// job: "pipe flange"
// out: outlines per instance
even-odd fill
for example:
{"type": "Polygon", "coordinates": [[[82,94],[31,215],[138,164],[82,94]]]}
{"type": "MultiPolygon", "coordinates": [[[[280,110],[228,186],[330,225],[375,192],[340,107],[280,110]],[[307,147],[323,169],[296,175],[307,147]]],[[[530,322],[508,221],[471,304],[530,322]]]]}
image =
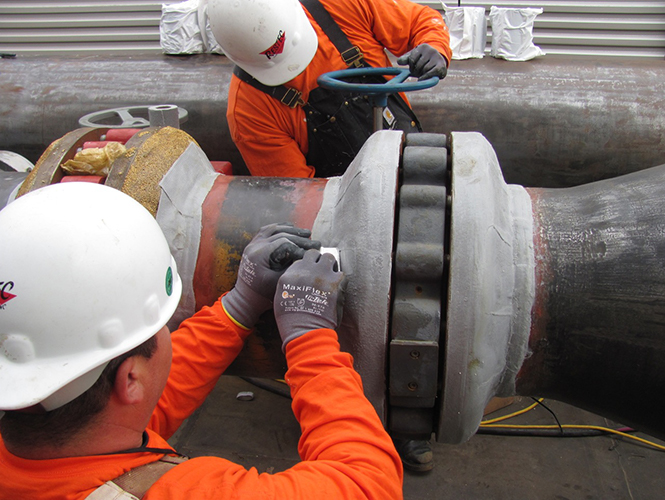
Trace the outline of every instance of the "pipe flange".
{"type": "Polygon", "coordinates": [[[437,433],[437,441],[456,444],[466,441],[476,432],[487,404],[493,396],[514,395],[515,377],[525,355],[531,319],[530,314],[535,292],[531,202],[524,187],[505,183],[496,154],[487,140],[480,133],[454,132],[452,138],[450,253],[449,286],[446,327],[446,343],[440,416],[437,433]]]}
{"type": "Polygon", "coordinates": [[[445,267],[445,242],[447,187],[449,180],[447,139],[444,134],[407,134],[402,160],[402,182],[399,192],[398,219],[394,269],[395,283],[393,296],[389,367],[390,428],[394,435],[429,439],[435,427],[435,405],[438,391],[440,338],[442,319],[442,302],[445,267]]]}

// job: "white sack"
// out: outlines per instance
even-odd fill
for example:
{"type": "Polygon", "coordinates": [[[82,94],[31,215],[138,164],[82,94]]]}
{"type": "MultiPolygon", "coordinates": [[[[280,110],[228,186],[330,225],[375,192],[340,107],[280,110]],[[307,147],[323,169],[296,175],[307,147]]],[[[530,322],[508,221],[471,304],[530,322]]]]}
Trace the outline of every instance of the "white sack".
{"type": "Polygon", "coordinates": [[[160,45],[165,54],[195,54],[207,52],[223,53],[221,48],[214,38],[208,21],[207,10],[207,1],[189,0],[174,4],[162,4],[162,13],[160,23],[160,45]],[[204,26],[203,31],[200,26],[204,26]]]}
{"type": "Polygon", "coordinates": [[[205,26],[205,29],[201,33],[205,49],[207,53],[224,54],[223,50],[214,37],[207,12],[208,12],[208,0],[200,0],[199,10],[198,14],[199,26],[205,26]]]}
{"type": "Polygon", "coordinates": [[[492,5],[489,16],[492,30],[491,56],[512,61],[526,61],[545,54],[544,50],[533,44],[533,28],[536,16],[543,12],[543,8],[500,8],[492,5]]]}
{"type": "Polygon", "coordinates": [[[487,37],[487,21],[484,7],[449,7],[442,2],[444,13],[444,19],[449,30],[450,36],[450,45],[452,52],[452,59],[459,60],[473,58],[483,58],[485,50],[487,37]]]}

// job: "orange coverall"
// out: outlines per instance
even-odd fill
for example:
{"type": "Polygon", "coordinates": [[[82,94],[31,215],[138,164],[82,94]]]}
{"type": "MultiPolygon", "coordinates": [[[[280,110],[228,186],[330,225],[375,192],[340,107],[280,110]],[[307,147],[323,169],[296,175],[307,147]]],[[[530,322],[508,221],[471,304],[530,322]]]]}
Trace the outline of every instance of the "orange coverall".
{"type": "MultiPolygon", "coordinates": [[[[227,117],[232,138],[240,152],[251,174],[256,176],[313,177],[315,172],[312,166],[307,165],[305,158],[308,151],[308,136],[305,113],[299,105],[293,110],[233,75],[229,89],[227,117]]],[[[433,9],[405,0],[319,0],[352,43],[360,48],[367,63],[374,67],[390,67],[391,63],[383,48],[399,56],[423,43],[427,43],[440,52],[450,62],[452,54],[449,44],[449,34],[440,14],[433,9]]],[[[314,57],[303,73],[284,85],[302,91],[302,99],[306,101],[310,91],[317,87],[316,80],[321,74],[347,68],[340,54],[308,12],[307,14],[318,36],[318,48],[314,57]]]]}
{"type": "MultiPolygon", "coordinates": [[[[332,499],[370,498],[381,499],[402,498],[402,464],[375,411],[363,394],[360,376],[353,370],[351,355],[339,351],[336,332],[324,329],[310,332],[288,343],[286,355],[289,366],[286,376],[293,397],[292,408],[303,430],[298,450],[303,461],[286,471],[274,474],[260,473],[254,468],[248,469],[222,458],[210,457],[193,458],[173,468],[158,480],[143,498],[147,500],[186,499],[314,499],[322,495],[332,499]]],[[[149,448],[170,448],[166,441],[189,415],[201,405],[221,374],[239,353],[249,332],[232,323],[218,301],[211,307],[206,307],[185,322],[172,334],[173,362],[167,385],[148,426],[149,448]]],[[[0,499],[83,499],[102,484],[119,476],[130,469],[159,459],[164,455],[147,452],[41,460],[27,460],[11,455],[0,440],[0,499]]]]}

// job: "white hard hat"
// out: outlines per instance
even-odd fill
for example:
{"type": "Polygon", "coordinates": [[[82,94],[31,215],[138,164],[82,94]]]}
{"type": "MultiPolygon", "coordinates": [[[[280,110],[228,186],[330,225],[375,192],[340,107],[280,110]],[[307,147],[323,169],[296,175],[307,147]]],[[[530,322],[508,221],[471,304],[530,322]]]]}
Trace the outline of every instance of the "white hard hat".
{"type": "Polygon", "coordinates": [[[307,66],[313,58],[318,46],[317,36],[303,8],[298,0],[209,0],[208,11],[211,29],[215,38],[227,56],[237,65],[265,85],[274,86],[283,84],[299,75],[307,66]]]}
{"type": "Polygon", "coordinates": [[[26,408],[39,403],[47,410],[58,408],[77,397],[93,385],[109,361],[141,344],[159,331],[174,313],[182,293],[182,285],[167,242],[157,222],[143,206],[118,190],[102,185],[83,182],[73,182],[50,185],[22,196],[0,211],[0,410],[12,410],[26,408]]]}

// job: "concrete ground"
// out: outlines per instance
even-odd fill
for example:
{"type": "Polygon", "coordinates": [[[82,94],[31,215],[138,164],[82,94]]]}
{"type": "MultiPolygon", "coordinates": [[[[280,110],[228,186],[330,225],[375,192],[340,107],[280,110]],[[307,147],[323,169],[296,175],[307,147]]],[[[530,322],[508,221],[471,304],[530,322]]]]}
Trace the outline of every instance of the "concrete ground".
{"type": "MultiPolygon", "coordinates": [[[[650,500],[662,499],[665,494],[665,453],[626,439],[607,436],[570,438],[520,437],[477,435],[463,445],[434,444],[435,466],[433,471],[425,474],[405,473],[404,498],[408,500],[448,499],[535,500],[543,499],[570,500],[650,500]]],[[[298,461],[297,447],[299,427],[290,410],[290,400],[235,377],[222,377],[206,403],[182,427],[170,442],[182,453],[191,456],[211,455],[223,457],[249,467],[255,467],[261,472],[277,472],[289,467],[298,461]],[[254,399],[250,401],[239,401],[236,396],[243,391],[253,391],[254,399]]],[[[556,401],[546,400],[546,404],[555,413],[562,424],[582,424],[615,427],[621,426],[601,417],[556,401]]],[[[509,419],[511,424],[552,424],[556,421],[546,409],[538,407],[525,414],[509,419]]],[[[491,414],[490,418],[514,412],[531,404],[531,400],[523,398],[491,414]]],[[[663,443],[641,434],[635,434],[658,443],[663,443]]]]}

